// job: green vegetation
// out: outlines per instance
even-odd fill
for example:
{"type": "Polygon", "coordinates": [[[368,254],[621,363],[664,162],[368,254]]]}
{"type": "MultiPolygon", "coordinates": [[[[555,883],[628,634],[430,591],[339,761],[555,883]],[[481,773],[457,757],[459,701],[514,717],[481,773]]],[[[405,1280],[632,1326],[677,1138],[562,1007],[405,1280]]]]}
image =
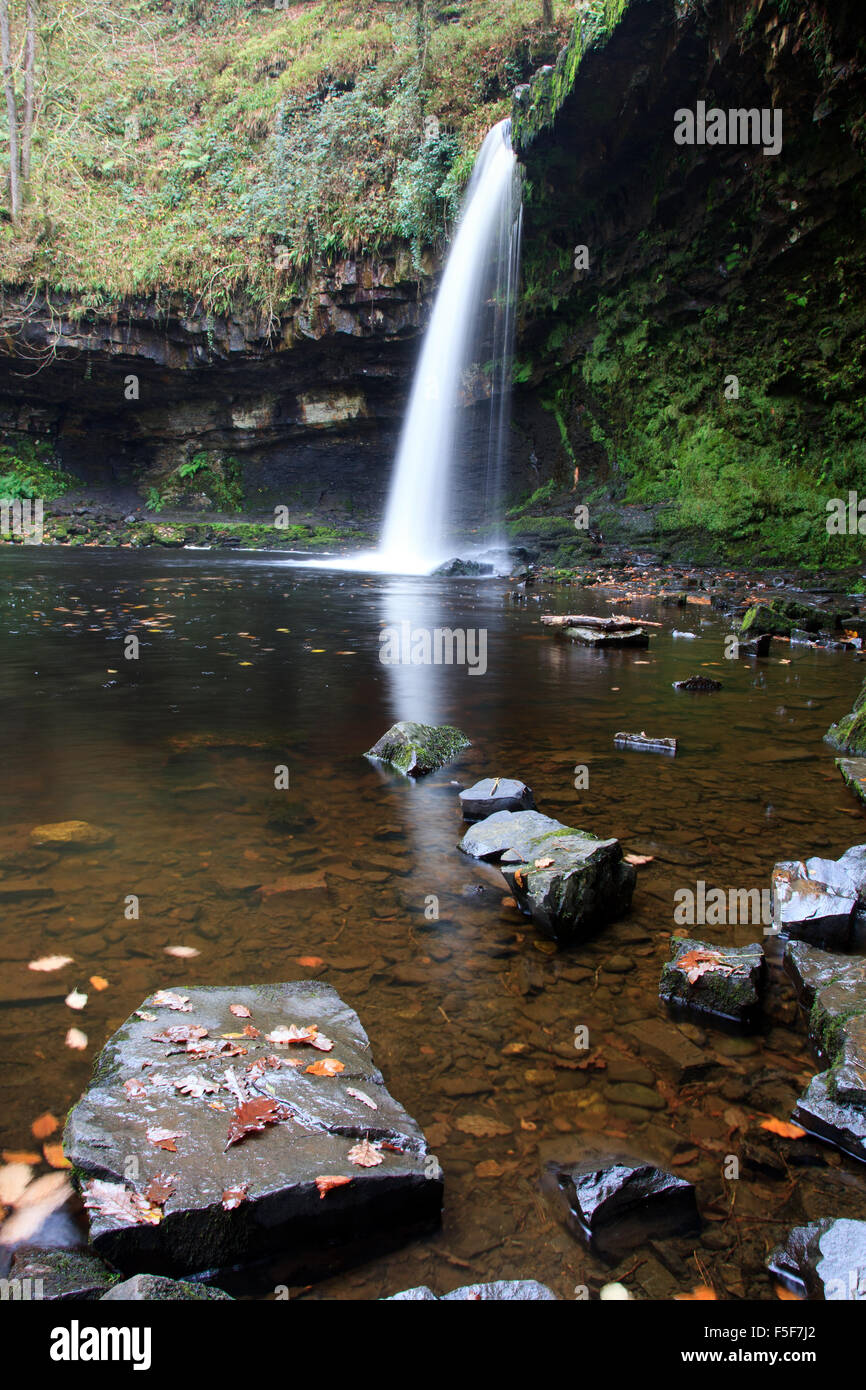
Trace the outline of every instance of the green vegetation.
{"type": "MultiPolygon", "coordinates": [[[[509,111],[512,88],[557,55],[581,6],[578,0],[557,0],[553,22],[544,20],[541,0],[460,0],[441,6],[425,0],[325,0],[276,8],[247,0],[119,0],[110,7],[88,0],[72,9],[62,0],[40,22],[37,67],[40,102],[28,199],[20,220],[0,223],[0,273],[3,281],[70,293],[84,312],[127,296],[183,291],[204,309],[225,310],[240,291],[276,313],[304,288],[304,277],[314,264],[364,251],[376,254],[401,237],[410,240],[416,256],[442,245],[483,132],[509,111]]],[[[0,140],[5,144],[5,113],[0,119],[0,140]]]]}
{"type": "Polygon", "coordinates": [[[51,447],[23,436],[14,443],[0,445],[0,497],[8,499],[35,499],[52,500],[75,486],[76,480],[69,474],[55,465],[51,447]]]}

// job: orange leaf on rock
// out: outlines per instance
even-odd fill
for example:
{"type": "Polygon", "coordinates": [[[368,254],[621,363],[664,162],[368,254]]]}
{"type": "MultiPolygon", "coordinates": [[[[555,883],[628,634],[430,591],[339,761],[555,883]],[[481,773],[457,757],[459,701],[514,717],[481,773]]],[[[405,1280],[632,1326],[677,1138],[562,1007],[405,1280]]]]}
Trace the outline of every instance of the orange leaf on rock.
{"type": "Polygon", "coordinates": [[[224,1209],[228,1211],[236,1208],[244,1202],[248,1200],[247,1191],[249,1185],[246,1181],[245,1183],[226,1189],[222,1195],[222,1205],[224,1209]]]}
{"type": "Polygon", "coordinates": [[[267,1126],[278,1122],[286,1116],[284,1104],[275,1098],[262,1097],[256,1099],[239,1103],[231,1117],[228,1137],[225,1149],[241,1141],[251,1133],[262,1130],[267,1126]]]}
{"type": "Polygon", "coordinates": [[[351,1148],[347,1156],[348,1161],[358,1166],[367,1167],[378,1166],[384,1162],[382,1155],[368,1140],[364,1139],[351,1148]]]}
{"type": "Polygon", "coordinates": [[[251,1012],[247,1006],[235,1003],[230,1005],[230,1011],[235,1017],[248,1019],[251,1018],[251,1012]]]}
{"type": "Polygon", "coordinates": [[[305,1072],[315,1075],[327,1077],[332,1077],[345,1069],[344,1065],[341,1061],[331,1058],[323,1058],[310,1065],[305,1068],[305,1072]]]}
{"type": "Polygon", "coordinates": [[[708,972],[715,972],[727,974],[732,973],[733,967],[725,965],[722,957],[718,952],[696,949],[680,955],[675,964],[676,968],[686,973],[689,983],[694,984],[704,974],[708,972]]]}
{"type": "Polygon", "coordinates": [[[145,1191],[144,1195],[148,1202],[155,1206],[162,1207],[176,1189],[176,1179],[172,1176],[159,1172],[154,1177],[145,1191]]]}
{"type": "Polygon", "coordinates": [[[324,1175],[314,1179],[320,1195],[320,1199],[324,1199],[328,1192],[335,1188],[349,1184],[352,1180],[351,1177],[336,1175],[324,1175]]]}
{"type": "Polygon", "coordinates": [[[175,1141],[183,1132],[172,1131],[163,1127],[148,1127],[146,1133],[148,1142],[169,1152],[177,1152],[175,1141]]]}
{"type": "Polygon", "coordinates": [[[762,1121],[760,1127],[781,1137],[792,1139],[799,1139],[805,1137],[806,1131],[798,1125],[771,1118],[762,1121]]]}

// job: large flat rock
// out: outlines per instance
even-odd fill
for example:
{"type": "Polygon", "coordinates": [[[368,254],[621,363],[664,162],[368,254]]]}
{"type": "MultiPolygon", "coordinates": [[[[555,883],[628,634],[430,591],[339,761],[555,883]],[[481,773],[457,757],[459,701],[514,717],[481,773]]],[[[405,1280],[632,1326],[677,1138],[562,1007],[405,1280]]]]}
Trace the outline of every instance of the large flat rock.
{"type": "Polygon", "coordinates": [[[668,1004],[740,1023],[752,1023],[759,1007],[764,974],[764,952],[759,942],[739,947],[726,947],[689,938],[671,938],[671,958],[663,967],[659,990],[660,998],[668,1004]]]}
{"type": "Polygon", "coordinates": [[[772,884],[776,908],[776,917],[783,935],[830,949],[843,948],[849,943],[860,889],[863,882],[862,864],[855,856],[862,847],[855,847],[838,861],[815,857],[805,860],[780,862],[775,865],[772,874],[772,884]]]}
{"type": "Polygon", "coordinates": [[[832,1301],[866,1301],[866,1221],[829,1218],[792,1229],[783,1243],[773,1251],[768,1260],[768,1269],[788,1288],[802,1298],[832,1301]]]}
{"type": "Polygon", "coordinates": [[[123,1273],[184,1274],[278,1258],[287,1271],[316,1273],[373,1248],[436,1227],[441,1215],[442,1175],[418,1125],[389,1093],[371,1058],[369,1041],[357,1016],[328,984],[305,982],[180,990],[151,996],[106,1044],[96,1061],[90,1087],[69,1115],[63,1145],[91,1206],[91,1239],[94,1249],[123,1273]],[[227,1147],[239,1087],[242,1095],[279,1118],[227,1147]],[[319,1049],[307,1041],[283,1041],[280,1031],[316,1027],[319,1049]],[[192,1040],[166,1030],[193,1029],[192,1040]]]}
{"type": "Polygon", "coordinates": [[[535,810],[516,811],[500,810],[473,824],[459,842],[458,847],[462,852],[476,859],[491,860],[500,858],[505,851],[512,850],[525,857],[536,840],[549,831],[556,831],[564,829],[560,822],[535,810]]]}

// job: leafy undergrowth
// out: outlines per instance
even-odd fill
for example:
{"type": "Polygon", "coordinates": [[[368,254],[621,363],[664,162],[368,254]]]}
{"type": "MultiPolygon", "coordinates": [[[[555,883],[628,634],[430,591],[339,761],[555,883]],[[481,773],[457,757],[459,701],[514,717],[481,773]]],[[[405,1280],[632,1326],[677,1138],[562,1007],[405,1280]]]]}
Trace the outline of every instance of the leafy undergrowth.
{"type": "Polygon", "coordinates": [[[435,7],[424,0],[333,0],[273,7],[230,0],[119,0],[109,8],[88,0],[73,11],[64,4],[41,20],[37,79],[41,106],[34,142],[31,194],[19,225],[0,223],[0,278],[7,284],[29,284],[74,295],[83,312],[124,296],[187,291],[207,309],[225,310],[240,290],[274,312],[299,291],[308,268],[324,259],[364,251],[376,253],[397,238],[409,239],[417,255],[442,244],[483,132],[509,111],[511,89],[558,53],[584,0],[556,0],[553,23],[544,19],[540,0],[464,0],[435,7]]]}

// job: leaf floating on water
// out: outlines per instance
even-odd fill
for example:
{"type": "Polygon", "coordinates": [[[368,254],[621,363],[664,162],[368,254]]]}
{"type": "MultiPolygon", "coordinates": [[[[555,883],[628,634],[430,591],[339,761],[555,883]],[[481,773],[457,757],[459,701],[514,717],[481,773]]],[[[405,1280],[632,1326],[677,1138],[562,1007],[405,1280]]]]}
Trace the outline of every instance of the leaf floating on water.
{"type": "Polygon", "coordinates": [[[30,962],[27,969],[38,972],[51,972],[65,967],[73,962],[73,958],[61,955],[49,955],[30,962]]]}
{"type": "Polygon", "coordinates": [[[378,1106],[376,1102],[370,1098],[367,1094],[353,1087],[347,1087],[347,1094],[362,1102],[365,1105],[373,1110],[377,1110],[378,1106]]]}
{"type": "Polygon", "coordinates": [[[86,1049],[88,1042],[87,1035],[79,1029],[73,1027],[68,1030],[65,1040],[66,1045],[76,1050],[82,1050],[86,1049]]]}
{"type": "Polygon", "coordinates": [[[358,1166],[367,1167],[377,1166],[384,1162],[384,1158],[377,1148],[371,1144],[368,1140],[364,1139],[351,1148],[347,1156],[348,1161],[358,1166]]]}
{"type": "Polygon", "coordinates": [[[171,956],[184,959],[197,957],[200,953],[199,949],[192,947],[180,945],[176,946],[166,946],[163,951],[171,956]]]}
{"type": "Polygon", "coordinates": [[[188,997],[172,991],[160,990],[153,995],[153,1004],[157,1007],[163,1007],[182,1012],[192,1012],[192,1006],[188,997]]]}
{"type": "Polygon", "coordinates": [[[625,853],[623,857],[626,862],[634,866],[642,866],[654,861],[654,856],[629,853],[625,853]]]}
{"type": "Polygon", "coordinates": [[[88,994],[74,990],[66,996],[64,1003],[69,1007],[77,1011],[83,1010],[87,1004],[88,994]]]}
{"type": "Polygon", "coordinates": [[[38,1141],[46,1138],[57,1130],[59,1122],[55,1116],[49,1112],[45,1112],[34,1120],[31,1126],[31,1131],[33,1135],[38,1141]]]}
{"type": "Polygon", "coordinates": [[[336,1175],[324,1175],[314,1179],[320,1195],[320,1199],[324,1199],[328,1193],[335,1188],[349,1184],[352,1180],[351,1177],[336,1175]]]}
{"type": "Polygon", "coordinates": [[[161,1172],[156,1174],[145,1191],[144,1195],[148,1202],[157,1207],[162,1207],[176,1189],[176,1178],[171,1175],[166,1175],[161,1172]]]}
{"type": "Polygon", "coordinates": [[[298,964],[306,968],[317,969],[325,964],[323,959],[316,956],[303,956],[296,959],[298,964]]]}
{"type": "Polygon", "coordinates": [[[690,984],[694,984],[704,973],[711,972],[727,974],[733,973],[735,967],[725,964],[722,957],[718,952],[696,949],[680,956],[675,963],[677,969],[681,970],[686,974],[690,984]]]}
{"type": "Polygon", "coordinates": [[[103,977],[98,975],[90,976],[89,982],[93,989],[99,992],[103,991],[109,987],[109,981],[103,977]]]}
{"type": "Polygon", "coordinates": [[[191,1072],[185,1077],[172,1083],[181,1094],[193,1096],[199,1098],[206,1094],[217,1092],[219,1088],[217,1084],[198,1074],[191,1072]]]}
{"type": "Polygon", "coordinates": [[[761,1122],[760,1128],[782,1137],[794,1140],[806,1137],[806,1130],[795,1124],[782,1121],[775,1118],[769,1118],[761,1122]]]}
{"type": "Polygon", "coordinates": [[[71,1163],[66,1157],[64,1152],[62,1143],[58,1142],[48,1143],[43,1145],[43,1156],[50,1167],[56,1170],[68,1169],[72,1167],[71,1163]]]}
{"type": "Polygon", "coordinates": [[[170,1130],[163,1127],[148,1127],[146,1131],[147,1140],[152,1144],[169,1152],[177,1152],[175,1140],[182,1136],[183,1132],[170,1130]]]}
{"type": "Polygon", "coordinates": [[[691,1293],[685,1293],[674,1295],[675,1301],[717,1301],[717,1296],[714,1290],[706,1285],[697,1285],[691,1293]]]}
{"type": "Polygon", "coordinates": [[[247,1192],[249,1184],[245,1183],[226,1189],[222,1195],[222,1206],[227,1211],[235,1209],[244,1202],[248,1200],[247,1192]]]}
{"type": "Polygon", "coordinates": [[[260,1130],[285,1118],[285,1107],[283,1103],[271,1098],[262,1097],[256,1099],[239,1103],[232,1115],[225,1149],[243,1140],[247,1135],[260,1130]]]}
{"type": "Polygon", "coordinates": [[[789,1289],[775,1281],[773,1288],[777,1298],[782,1301],[803,1301],[802,1296],[789,1289]]]}
{"type": "Polygon", "coordinates": [[[306,1067],[304,1072],[319,1076],[328,1077],[332,1077],[343,1071],[345,1068],[343,1063],[336,1059],[326,1058],[318,1061],[306,1067]]]}
{"type": "Polygon", "coordinates": [[[236,1017],[248,1019],[251,1018],[251,1012],[248,1007],[242,1004],[230,1004],[230,1013],[236,1017]]]}
{"type": "Polygon", "coordinates": [[[159,1207],[150,1203],[146,1198],[121,1184],[95,1179],[84,1185],[85,1196],[84,1201],[85,1207],[107,1219],[119,1220],[128,1224],[160,1224],[163,1214],[159,1207]]]}

